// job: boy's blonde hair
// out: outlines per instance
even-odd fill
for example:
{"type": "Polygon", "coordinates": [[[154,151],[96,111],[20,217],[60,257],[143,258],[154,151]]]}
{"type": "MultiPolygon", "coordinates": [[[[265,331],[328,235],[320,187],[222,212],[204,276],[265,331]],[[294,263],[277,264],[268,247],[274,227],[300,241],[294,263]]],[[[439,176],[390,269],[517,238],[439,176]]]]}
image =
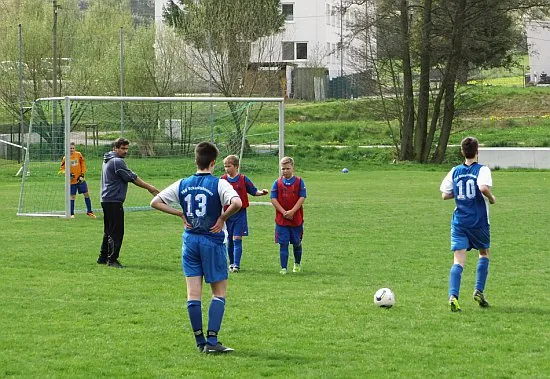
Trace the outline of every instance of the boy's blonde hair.
{"type": "Polygon", "coordinates": [[[280,165],[290,164],[290,165],[294,167],[294,162],[293,158],[292,158],[288,156],[284,156],[280,161],[280,165]]]}
{"type": "Polygon", "coordinates": [[[229,163],[233,165],[238,167],[240,162],[239,163],[239,158],[235,155],[229,155],[224,159],[224,163],[229,163]]]}

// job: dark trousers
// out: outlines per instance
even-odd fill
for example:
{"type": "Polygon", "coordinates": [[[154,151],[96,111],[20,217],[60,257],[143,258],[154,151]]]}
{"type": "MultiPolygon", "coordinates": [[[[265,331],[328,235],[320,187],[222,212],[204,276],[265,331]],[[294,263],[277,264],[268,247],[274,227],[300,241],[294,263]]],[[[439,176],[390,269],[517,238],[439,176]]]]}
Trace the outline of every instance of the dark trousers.
{"type": "Polygon", "coordinates": [[[123,204],[119,202],[102,202],[101,204],[104,215],[104,231],[100,254],[98,261],[114,261],[118,260],[120,251],[122,245],[124,233],[124,213],[123,204]]]}

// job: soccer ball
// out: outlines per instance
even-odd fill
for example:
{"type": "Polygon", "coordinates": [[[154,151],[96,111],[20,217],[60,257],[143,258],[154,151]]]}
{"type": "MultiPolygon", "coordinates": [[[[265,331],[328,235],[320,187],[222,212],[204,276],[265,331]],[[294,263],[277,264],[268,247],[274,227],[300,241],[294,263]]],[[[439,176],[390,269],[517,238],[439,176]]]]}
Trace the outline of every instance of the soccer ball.
{"type": "Polygon", "coordinates": [[[395,303],[395,296],[392,290],[388,288],[382,288],[378,290],[377,290],[375,294],[374,295],[374,304],[377,306],[385,308],[391,308],[395,303]]]}
{"type": "Polygon", "coordinates": [[[342,173],[348,173],[349,172],[348,168],[343,168],[342,171],[342,173]]]}

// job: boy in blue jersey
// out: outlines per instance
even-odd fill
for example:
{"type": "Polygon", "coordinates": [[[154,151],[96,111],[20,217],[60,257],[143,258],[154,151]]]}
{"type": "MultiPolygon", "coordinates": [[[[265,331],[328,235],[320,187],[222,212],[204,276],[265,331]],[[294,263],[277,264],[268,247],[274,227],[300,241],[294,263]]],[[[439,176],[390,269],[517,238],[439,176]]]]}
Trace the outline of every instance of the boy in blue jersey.
{"type": "Polygon", "coordinates": [[[479,145],[477,139],[472,137],[467,137],[461,141],[461,153],[465,158],[465,163],[452,168],[442,182],[440,188],[443,200],[455,199],[456,206],[452,216],[451,229],[451,249],[454,253],[454,261],[450,271],[449,292],[449,304],[451,311],[457,312],[461,311],[458,301],[462,274],[466,259],[467,252],[473,248],[479,250],[479,258],[477,266],[475,289],[473,295],[474,300],[482,307],[490,306],[483,293],[488,273],[490,240],[489,210],[487,203],[494,204],[496,200],[491,190],[492,184],[491,172],[488,167],[477,163],[478,149],[479,145]]]}
{"type": "Polygon", "coordinates": [[[293,272],[301,272],[303,225],[303,209],[302,205],[306,197],[306,189],[304,181],[299,177],[294,175],[294,160],[290,157],[283,157],[280,162],[280,169],[282,176],[275,181],[271,190],[271,201],[276,211],[276,215],[275,242],[279,244],[280,262],[281,268],[279,273],[286,276],[289,254],[289,244],[293,244],[294,263],[293,272]]]}
{"type": "Polygon", "coordinates": [[[212,175],[218,153],[217,149],[212,143],[202,142],[195,147],[195,159],[198,173],[189,177],[177,181],[159,193],[151,202],[152,207],[169,214],[180,217],[184,222],[182,254],[182,264],[187,286],[187,307],[191,325],[199,351],[207,353],[220,353],[233,351],[233,349],[222,345],[217,339],[224,313],[228,274],[226,250],[224,245],[225,233],[225,221],[242,207],[242,203],[239,196],[228,182],[212,175]],[[203,276],[206,283],[211,284],[212,296],[208,314],[208,328],[206,338],[203,331],[201,301],[203,276]],[[168,204],[178,203],[182,209],[176,209],[168,204]]]}
{"type": "Polygon", "coordinates": [[[255,196],[261,196],[269,194],[267,189],[258,190],[249,178],[239,172],[239,158],[234,155],[229,155],[224,160],[224,167],[226,174],[222,175],[221,178],[227,180],[233,187],[240,197],[242,202],[242,209],[228,219],[226,223],[228,235],[227,246],[227,250],[229,258],[229,271],[235,273],[240,271],[243,248],[242,237],[248,236],[247,209],[249,205],[248,194],[255,196]]]}

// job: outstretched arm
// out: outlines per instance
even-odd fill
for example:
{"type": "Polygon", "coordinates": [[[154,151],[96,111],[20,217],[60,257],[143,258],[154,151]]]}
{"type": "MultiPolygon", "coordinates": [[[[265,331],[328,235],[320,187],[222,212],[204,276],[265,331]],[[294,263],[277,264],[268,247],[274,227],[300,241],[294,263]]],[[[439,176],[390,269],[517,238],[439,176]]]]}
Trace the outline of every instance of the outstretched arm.
{"type": "Polygon", "coordinates": [[[261,189],[263,190],[258,190],[254,196],[263,196],[268,194],[270,192],[266,189],[261,189]]]}
{"type": "Polygon", "coordinates": [[[137,177],[136,178],[133,183],[139,187],[146,189],[153,195],[156,196],[159,192],[160,191],[150,184],[142,180],[141,178],[137,177]]]}

